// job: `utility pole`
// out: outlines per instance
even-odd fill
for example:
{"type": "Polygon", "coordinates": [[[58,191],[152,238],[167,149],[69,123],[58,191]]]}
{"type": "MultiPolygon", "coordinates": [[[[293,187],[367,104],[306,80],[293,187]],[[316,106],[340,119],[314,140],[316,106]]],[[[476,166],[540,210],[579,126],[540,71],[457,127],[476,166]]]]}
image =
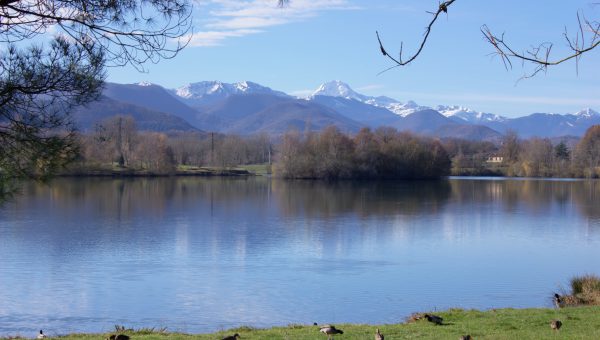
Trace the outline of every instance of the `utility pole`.
{"type": "Polygon", "coordinates": [[[211,153],[210,160],[211,166],[214,165],[214,132],[211,132],[211,153]]]}
{"type": "Polygon", "coordinates": [[[118,157],[118,161],[119,167],[124,167],[125,161],[124,163],[124,159],[122,147],[122,118],[123,117],[119,116],[118,121],[117,141],[118,157]]]}

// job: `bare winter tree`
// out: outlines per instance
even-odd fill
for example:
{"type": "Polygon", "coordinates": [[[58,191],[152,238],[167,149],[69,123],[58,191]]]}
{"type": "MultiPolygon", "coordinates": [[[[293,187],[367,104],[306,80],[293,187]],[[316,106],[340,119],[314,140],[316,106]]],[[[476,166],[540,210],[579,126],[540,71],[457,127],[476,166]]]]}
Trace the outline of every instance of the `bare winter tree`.
{"type": "MultiPolygon", "coordinates": [[[[577,13],[578,30],[573,36],[565,29],[563,37],[569,50],[565,55],[557,56],[553,54],[554,43],[545,42],[522,51],[510,45],[505,39],[505,34],[494,34],[486,24],[481,27],[481,31],[485,39],[494,49],[492,54],[500,57],[506,69],[511,69],[514,63],[520,63],[531,66],[530,70],[525,73],[524,78],[532,77],[541,72],[547,71],[548,67],[558,65],[571,60],[575,60],[577,66],[582,55],[594,49],[600,45],[600,22],[587,18],[584,13],[577,13]]],[[[450,7],[457,0],[447,0],[439,3],[438,8],[431,12],[432,18],[425,30],[423,37],[416,52],[408,56],[405,56],[402,43],[397,57],[387,52],[378,31],[376,33],[381,53],[394,64],[384,72],[392,68],[404,66],[414,61],[424,49],[433,27],[442,13],[448,13],[450,7]]]]}
{"type": "Polygon", "coordinates": [[[2,184],[12,183],[15,179],[31,176],[45,176],[75,156],[74,129],[70,114],[73,108],[94,100],[100,95],[106,67],[130,64],[140,70],[144,70],[144,64],[174,57],[186,44],[185,38],[191,27],[191,5],[189,0],[46,0],[0,0],[0,94],[0,189],[4,188],[2,184]],[[36,43],[30,43],[34,38],[36,43]]]}

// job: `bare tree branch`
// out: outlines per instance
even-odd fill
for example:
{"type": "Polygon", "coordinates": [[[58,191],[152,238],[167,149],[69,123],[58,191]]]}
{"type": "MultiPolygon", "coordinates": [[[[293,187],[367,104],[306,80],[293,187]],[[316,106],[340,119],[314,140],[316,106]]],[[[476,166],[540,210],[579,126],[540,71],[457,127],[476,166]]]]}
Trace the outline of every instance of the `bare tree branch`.
{"type": "Polygon", "coordinates": [[[77,42],[89,40],[95,41],[96,48],[102,49],[106,59],[106,66],[120,66],[129,64],[141,71],[145,70],[143,64],[149,61],[154,63],[162,59],[174,58],[187,44],[191,36],[191,0],[131,0],[117,1],[95,0],[42,0],[28,1],[0,0],[0,43],[12,43],[25,40],[54,31],[56,34],[63,35],[77,42]]]}
{"type": "Polygon", "coordinates": [[[584,16],[577,13],[578,30],[575,36],[570,37],[566,28],[563,34],[567,46],[571,52],[565,56],[553,59],[551,57],[554,44],[550,42],[545,42],[521,52],[517,51],[506,42],[504,38],[504,33],[497,35],[493,34],[487,25],[483,25],[481,30],[486,40],[493,46],[495,51],[492,54],[500,57],[504,65],[507,70],[512,68],[512,60],[520,60],[523,64],[528,63],[533,65],[533,70],[525,74],[522,78],[529,78],[534,76],[541,72],[546,72],[548,67],[558,65],[568,61],[574,59],[576,63],[576,69],[578,72],[579,60],[583,54],[592,50],[600,44],[600,23],[596,21],[590,21],[584,16]]]}
{"type": "Polygon", "coordinates": [[[418,49],[415,53],[407,59],[403,61],[403,43],[401,43],[400,50],[398,58],[393,57],[386,51],[379,35],[378,31],[376,31],[377,38],[379,43],[381,53],[396,64],[386,70],[382,71],[382,73],[392,68],[400,66],[404,66],[410,63],[416,59],[422,51],[426,43],[431,32],[433,26],[436,21],[441,13],[447,13],[448,9],[456,0],[448,0],[439,4],[437,11],[433,12],[429,12],[434,16],[427,27],[426,27],[424,36],[418,49]]]}
{"type": "MultiPolygon", "coordinates": [[[[577,16],[578,30],[574,36],[569,36],[566,27],[563,37],[570,52],[564,56],[552,59],[554,44],[550,42],[545,42],[523,51],[518,51],[506,42],[504,33],[499,35],[493,34],[487,25],[482,25],[481,30],[485,39],[494,49],[492,55],[500,57],[506,70],[513,69],[513,61],[520,61],[524,67],[527,63],[533,66],[533,70],[527,73],[520,79],[533,77],[541,72],[546,72],[549,66],[555,66],[575,59],[576,72],[578,72],[580,59],[582,55],[594,49],[600,45],[600,22],[589,20],[578,11],[577,16]]],[[[406,65],[412,62],[420,55],[424,48],[434,25],[442,12],[446,13],[455,0],[449,0],[440,3],[436,11],[430,12],[433,16],[427,27],[418,49],[414,54],[407,58],[403,56],[404,48],[402,41],[398,57],[393,56],[386,50],[378,31],[376,33],[381,53],[395,64],[379,73],[381,74],[393,68],[406,65]]],[[[281,0],[281,4],[288,0],[281,0]]],[[[600,3],[591,3],[595,6],[600,3]]]]}

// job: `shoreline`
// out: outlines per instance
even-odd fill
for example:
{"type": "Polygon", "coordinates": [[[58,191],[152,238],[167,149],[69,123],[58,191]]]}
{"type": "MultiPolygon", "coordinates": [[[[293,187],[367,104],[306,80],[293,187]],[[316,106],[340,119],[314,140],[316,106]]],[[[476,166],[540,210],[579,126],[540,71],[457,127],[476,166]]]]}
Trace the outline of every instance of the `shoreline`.
{"type": "Polygon", "coordinates": [[[261,176],[244,169],[225,169],[221,170],[201,169],[203,170],[192,171],[188,170],[182,171],[177,171],[166,173],[160,173],[132,170],[101,170],[82,172],[69,172],[57,174],[56,177],[66,178],[71,177],[75,177],[79,178],[86,177],[112,177],[116,178],[127,177],[202,177],[232,177],[255,176],[261,176]]]}
{"type": "MultiPolygon", "coordinates": [[[[412,338],[423,339],[456,339],[467,334],[477,339],[600,339],[600,306],[580,306],[557,309],[549,308],[533,308],[517,309],[509,308],[485,310],[487,311],[454,309],[432,313],[443,318],[443,322],[440,326],[423,319],[409,321],[401,320],[397,323],[380,325],[347,323],[335,324],[336,328],[342,329],[345,333],[334,338],[339,339],[372,339],[378,327],[388,340],[412,338]],[[558,331],[551,329],[550,324],[551,320],[561,320],[562,328],[558,331]]],[[[76,339],[87,340],[105,338],[112,334],[126,334],[133,339],[154,340],[152,339],[213,340],[239,333],[242,339],[326,339],[325,335],[319,332],[319,328],[311,324],[296,324],[266,328],[257,328],[245,326],[209,333],[193,333],[171,332],[165,328],[143,328],[137,330],[122,328],[104,333],[47,334],[49,338],[76,339]]],[[[35,338],[36,334],[13,334],[0,336],[0,339],[35,338]]],[[[326,319],[318,324],[327,324],[326,319]]]]}
{"type": "MultiPolygon", "coordinates": [[[[271,174],[263,173],[257,173],[242,169],[231,169],[229,170],[212,170],[190,171],[176,171],[172,173],[158,173],[134,171],[106,171],[102,170],[98,171],[65,173],[61,173],[54,176],[56,178],[137,178],[192,177],[272,177],[271,174]]],[[[317,178],[276,178],[287,180],[324,181],[330,181],[334,182],[339,181],[426,181],[447,180],[460,179],[483,180],[493,179],[502,180],[536,180],[559,181],[579,181],[598,180],[598,178],[572,177],[536,177],[508,176],[496,175],[492,176],[470,175],[450,175],[440,178],[414,178],[404,179],[400,178],[396,179],[392,178],[344,178],[333,180],[317,178]]]]}

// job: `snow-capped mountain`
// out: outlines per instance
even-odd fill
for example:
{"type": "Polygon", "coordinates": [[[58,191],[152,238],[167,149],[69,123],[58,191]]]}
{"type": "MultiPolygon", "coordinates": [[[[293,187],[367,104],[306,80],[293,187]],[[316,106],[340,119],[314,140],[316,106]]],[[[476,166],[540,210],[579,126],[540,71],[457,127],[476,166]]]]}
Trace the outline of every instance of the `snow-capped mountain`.
{"type": "Polygon", "coordinates": [[[374,96],[367,96],[356,92],[347,84],[338,80],[336,80],[321,84],[313,94],[308,98],[309,100],[317,96],[341,97],[347,99],[352,99],[363,103],[382,108],[384,108],[403,117],[415,112],[430,109],[429,107],[421,106],[412,101],[408,101],[407,103],[402,103],[392,98],[384,96],[372,97],[374,96]]]}
{"type": "Polygon", "coordinates": [[[535,137],[582,136],[590,126],[600,124],[600,113],[588,108],[571,114],[538,113],[516,118],[508,118],[495,114],[480,112],[460,106],[436,106],[432,108],[420,105],[412,101],[401,102],[393,98],[382,96],[368,96],[354,91],[349,85],[339,81],[324,83],[308,98],[300,99],[252,82],[225,83],[218,81],[202,81],[189,84],[173,90],[167,90],[159,85],[146,82],[131,84],[121,84],[107,83],[103,92],[103,98],[93,110],[80,112],[78,120],[83,129],[92,126],[96,112],[105,112],[100,118],[114,114],[130,114],[136,117],[141,127],[155,131],[196,130],[244,133],[268,132],[281,133],[291,126],[298,128],[309,125],[316,130],[333,123],[345,131],[356,131],[362,126],[374,128],[385,126],[441,137],[450,137],[477,140],[496,140],[508,129],[516,131],[522,138],[535,137]]]}
{"type": "Polygon", "coordinates": [[[266,94],[287,97],[288,95],[283,92],[272,90],[272,89],[253,82],[247,81],[232,83],[226,83],[218,81],[200,81],[202,82],[191,83],[173,90],[173,94],[186,103],[193,106],[199,106],[212,103],[218,100],[226,98],[232,95],[255,94],[266,94]]]}
{"type": "Polygon", "coordinates": [[[376,97],[363,95],[355,91],[346,83],[337,80],[321,84],[308,99],[314,98],[316,96],[322,96],[339,97],[356,100],[366,104],[386,109],[400,116],[405,117],[416,112],[433,109],[445,116],[452,119],[457,122],[463,122],[473,124],[482,124],[487,122],[498,123],[506,121],[507,118],[495,114],[480,112],[460,106],[447,106],[439,105],[434,108],[420,105],[411,100],[404,103],[392,98],[384,96],[380,96],[376,97]]]}
{"type": "Polygon", "coordinates": [[[484,122],[500,122],[507,121],[505,117],[495,114],[479,112],[471,109],[460,106],[449,106],[438,105],[434,109],[439,112],[443,115],[450,118],[455,117],[463,120],[470,123],[476,124],[480,124],[484,122]]]}
{"type": "Polygon", "coordinates": [[[351,89],[348,84],[345,83],[338,80],[336,80],[321,84],[312,94],[309,98],[317,96],[342,97],[342,98],[351,99],[357,100],[361,102],[365,102],[373,98],[358,93],[351,89]]]}
{"type": "Polygon", "coordinates": [[[600,113],[589,108],[587,108],[573,114],[575,116],[579,119],[583,118],[584,119],[596,118],[600,117],[600,113]]]}
{"type": "Polygon", "coordinates": [[[405,117],[415,112],[427,110],[431,109],[430,107],[418,105],[418,104],[411,100],[410,100],[405,103],[398,102],[389,104],[385,108],[398,115],[405,117]]]}

